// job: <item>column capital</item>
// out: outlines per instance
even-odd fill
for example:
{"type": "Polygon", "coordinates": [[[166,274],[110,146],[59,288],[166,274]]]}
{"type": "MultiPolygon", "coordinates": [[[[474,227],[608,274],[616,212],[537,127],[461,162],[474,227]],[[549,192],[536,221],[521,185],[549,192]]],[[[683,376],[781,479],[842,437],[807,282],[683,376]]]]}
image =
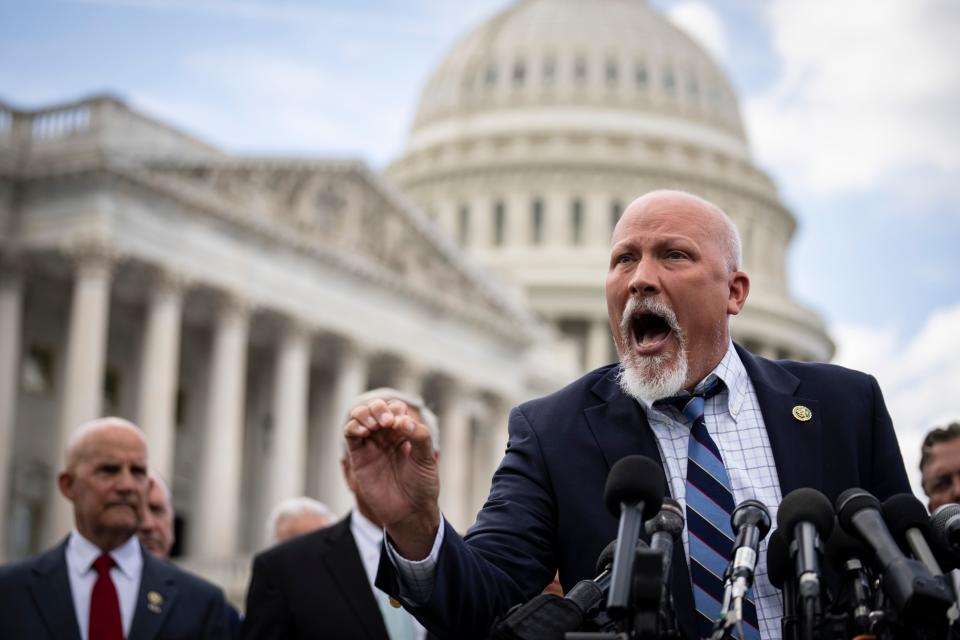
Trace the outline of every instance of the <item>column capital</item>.
{"type": "Polygon", "coordinates": [[[214,308],[217,315],[237,316],[246,318],[253,314],[258,306],[249,298],[241,294],[232,291],[224,290],[219,290],[215,292],[214,308]]]}
{"type": "Polygon", "coordinates": [[[196,279],[178,270],[161,265],[149,265],[146,270],[145,283],[153,290],[165,293],[177,293],[182,294],[194,284],[196,279]]]}
{"type": "Polygon", "coordinates": [[[288,337],[298,339],[309,338],[313,332],[314,326],[308,321],[302,318],[295,316],[282,315],[277,318],[277,326],[280,337],[288,337]]]}
{"type": "Polygon", "coordinates": [[[471,391],[470,385],[463,380],[446,373],[437,373],[434,377],[434,383],[437,390],[441,393],[447,395],[458,393],[467,393],[471,391]]]}
{"type": "Polygon", "coordinates": [[[110,271],[121,258],[121,252],[104,238],[80,238],[62,245],[63,254],[75,264],[79,269],[93,269],[110,271]]]}
{"type": "Polygon", "coordinates": [[[362,357],[369,357],[371,354],[371,348],[364,343],[352,337],[341,335],[333,336],[332,347],[338,359],[342,359],[349,356],[362,357]]]}

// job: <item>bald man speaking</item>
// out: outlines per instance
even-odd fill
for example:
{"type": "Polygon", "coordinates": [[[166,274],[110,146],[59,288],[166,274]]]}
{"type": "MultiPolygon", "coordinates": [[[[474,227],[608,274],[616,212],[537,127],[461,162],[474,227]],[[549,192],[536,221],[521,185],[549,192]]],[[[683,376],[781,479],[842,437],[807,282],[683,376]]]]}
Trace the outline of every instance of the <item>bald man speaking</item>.
{"type": "MultiPolygon", "coordinates": [[[[607,309],[620,361],[591,372],[549,396],[525,403],[511,411],[507,450],[493,480],[489,498],[467,535],[461,538],[443,519],[438,505],[439,477],[425,429],[398,402],[373,402],[355,408],[345,430],[359,494],[389,535],[376,586],[398,599],[436,636],[455,638],[485,638],[493,620],[517,604],[536,596],[557,570],[565,590],[595,575],[594,563],[603,548],[617,536],[617,520],[604,508],[603,487],[611,467],[624,456],[641,453],[660,464],[670,493],[686,510],[686,529],[674,551],[671,587],[683,638],[708,638],[723,595],[722,575],[734,537],[714,525],[729,526],[729,520],[706,503],[714,498],[732,506],[750,498],[762,501],[774,517],[782,497],[798,487],[814,487],[832,499],[849,487],[861,487],[881,498],[910,490],[893,428],[876,381],[865,374],[824,364],[766,360],[731,342],[728,319],[742,311],[751,283],[741,266],[740,237],[732,221],[720,208],[692,194],[656,190],[637,199],[626,209],[613,234],[606,278],[607,309]],[[702,464],[716,474],[708,494],[702,464]],[[698,417],[682,411],[688,406],[704,408],[698,417]],[[700,514],[713,512],[713,522],[700,514]]],[[[767,578],[763,542],[754,586],[744,614],[746,638],[779,639],[782,600],[767,578]]]]}
{"type": "Polygon", "coordinates": [[[147,553],[135,535],[142,520],[149,483],[146,441],[137,426],[121,418],[104,418],[80,426],[72,435],[65,454],[65,467],[56,477],[61,494],[73,504],[75,526],[62,543],[34,558],[0,568],[0,637],[60,640],[160,640],[168,638],[226,639],[226,614],[224,596],[218,588],[147,553]]]}

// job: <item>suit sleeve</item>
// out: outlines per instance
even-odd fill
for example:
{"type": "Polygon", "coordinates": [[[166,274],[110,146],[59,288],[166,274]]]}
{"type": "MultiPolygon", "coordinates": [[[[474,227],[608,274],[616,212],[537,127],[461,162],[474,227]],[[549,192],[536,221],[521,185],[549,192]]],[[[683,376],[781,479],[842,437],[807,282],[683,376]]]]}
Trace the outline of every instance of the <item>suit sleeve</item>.
{"type": "Polygon", "coordinates": [[[278,588],[269,564],[261,554],[254,561],[251,580],[246,599],[246,612],[241,627],[241,639],[246,640],[270,640],[290,637],[289,622],[290,618],[285,599],[278,588]]]}
{"type": "MultiPolygon", "coordinates": [[[[554,574],[555,560],[552,551],[556,525],[556,504],[536,433],[521,409],[514,409],[510,415],[508,447],[504,458],[494,476],[489,497],[476,522],[463,539],[449,525],[438,555],[435,584],[429,602],[421,607],[407,607],[428,630],[441,637],[486,638],[493,621],[515,604],[528,600],[541,591],[554,574]]],[[[381,561],[377,586],[395,596],[397,584],[395,570],[389,561],[381,561]]]]}
{"type": "Polygon", "coordinates": [[[201,637],[205,640],[232,640],[236,637],[230,633],[230,629],[228,625],[228,607],[223,592],[219,589],[215,589],[209,598],[204,619],[203,631],[201,637]]]}
{"type": "Polygon", "coordinates": [[[883,396],[876,379],[872,376],[868,376],[872,395],[873,421],[873,449],[872,453],[873,463],[871,468],[870,487],[865,487],[879,499],[883,500],[898,493],[911,493],[909,481],[907,477],[901,452],[892,421],[885,404],[883,396]]]}

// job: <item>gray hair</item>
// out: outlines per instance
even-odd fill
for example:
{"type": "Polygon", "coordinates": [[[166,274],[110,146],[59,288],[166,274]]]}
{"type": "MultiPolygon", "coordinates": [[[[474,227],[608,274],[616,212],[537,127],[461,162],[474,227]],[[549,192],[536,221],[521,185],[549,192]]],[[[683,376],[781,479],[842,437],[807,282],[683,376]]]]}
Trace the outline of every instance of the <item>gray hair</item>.
{"type": "MultiPolygon", "coordinates": [[[[421,396],[404,392],[388,387],[380,387],[363,393],[355,398],[351,408],[380,399],[386,401],[399,400],[418,412],[423,423],[429,431],[434,450],[440,451],[440,441],[439,422],[437,417],[433,411],[429,409],[421,396]]],[[[343,453],[346,454],[346,441],[342,440],[343,453]]]]}
{"type": "Polygon", "coordinates": [[[277,527],[283,520],[308,514],[315,514],[326,518],[331,524],[339,518],[326,504],[308,497],[301,496],[284,499],[271,510],[267,520],[267,540],[272,544],[276,542],[276,535],[277,527]]]}

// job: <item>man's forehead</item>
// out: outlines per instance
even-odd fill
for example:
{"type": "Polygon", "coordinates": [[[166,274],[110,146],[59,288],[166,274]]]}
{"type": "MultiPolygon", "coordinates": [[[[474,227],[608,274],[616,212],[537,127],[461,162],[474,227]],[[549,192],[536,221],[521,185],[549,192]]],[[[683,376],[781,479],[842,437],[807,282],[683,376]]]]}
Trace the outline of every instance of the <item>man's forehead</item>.
{"type": "Polygon", "coordinates": [[[146,448],[143,443],[136,440],[131,440],[127,442],[104,442],[92,441],[85,443],[77,452],[77,461],[95,464],[119,463],[126,463],[146,465],[146,448]]]}
{"type": "Polygon", "coordinates": [[[951,440],[934,444],[930,449],[930,456],[929,461],[925,468],[931,469],[949,467],[960,467],[960,438],[955,438],[951,440]]]}

